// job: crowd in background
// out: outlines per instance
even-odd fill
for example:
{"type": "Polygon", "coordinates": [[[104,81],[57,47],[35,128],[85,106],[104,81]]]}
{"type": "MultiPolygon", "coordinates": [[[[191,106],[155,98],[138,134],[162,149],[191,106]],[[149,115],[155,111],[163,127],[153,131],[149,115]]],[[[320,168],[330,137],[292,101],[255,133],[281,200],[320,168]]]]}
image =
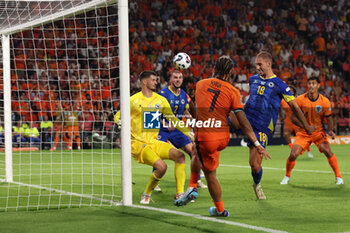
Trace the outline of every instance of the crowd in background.
{"type": "MultiPolygon", "coordinates": [[[[349,82],[350,78],[350,13],[348,1],[305,1],[301,0],[287,1],[244,1],[212,0],[208,1],[194,0],[187,1],[179,0],[157,0],[153,1],[133,1],[130,5],[130,33],[132,66],[131,67],[132,87],[133,91],[137,91],[139,87],[137,80],[139,72],[145,69],[154,69],[159,73],[161,86],[167,86],[166,82],[172,67],[172,56],[180,51],[186,52],[191,56],[192,62],[190,69],[184,72],[185,78],[184,87],[193,98],[196,81],[212,76],[214,60],[225,53],[232,58],[235,64],[234,80],[238,83],[247,83],[250,76],[255,74],[255,56],[259,50],[264,49],[272,53],[274,61],[274,72],[288,84],[295,86],[299,96],[307,90],[307,78],[311,76],[319,76],[321,81],[321,93],[330,99],[335,119],[349,118],[350,104],[349,82]]],[[[242,90],[242,94],[246,99],[248,94],[247,90],[242,90]]]]}
{"type": "MultiPolygon", "coordinates": [[[[37,129],[42,132],[42,123],[53,122],[50,134],[36,136],[44,142],[49,140],[53,141],[55,133],[61,124],[65,125],[68,120],[57,121],[57,116],[63,114],[62,119],[76,113],[78,117],[82,141],[90,145],[92,141],[92,135],[108,136],[113,129],[113,120],[115,111],[119,108],[118,34],[116,8],[99,8],[94,11],[68,18],[14,34],[11,39],[11,66],[15,69],[11,70],[12,115],[13,125],[19,124],[17,132],[13,131],[14,135],[20,134],[21,137],[14,137],[14,142],[34,142],[30,139],[30,131],[24,132],[29,124],[33,130],[37,129]]],[[[44,143],[43,148],[50,148],[50,143],[44,143]]],[[[2,69],[0,69],[0,76],[2,76],[2,69]]]]}
{"type": "MultiPolygon", "coordinates": [[[[350,78],[350,10],[348,1],[322,0],[311,1],[297,0],[290,1],[196,0],[135,0],[129,2],[130,52],[130,83],[132,95],[141,88],[137,77],[142,70],[155,70],[159,75],[159,88],[166,87],[169,74],[173,69],[172,58],[178,52],[186,52],[191,56],[192,66],[184,72],[185,81],[183,87],[192,98],[194,98],[195,82],[212,76],[214,61],[223,54],[229,55],[235,63],[234,79],[236,83],[248,83],[249,77],[255,73],[255,56],[259,50],[264,49],[272,53],[274,61],[274,72],[287,83],[295,86],[298,94],[304,93],[307,88],[307,78],[311,76],[319,76],[321,80],[321,93],[327,96],[331,102],[336,123],[349,118],[350,106],[349,82],[350,78]]],[[[12,64],[11,78],[13,122],[33,122],[34,126],[40,128],[40,123],[46,119],[55,123],[57,108],[67,113],[75,111],[79,113],[80,131],[98,132],[102,135],[106,135],[110,132],[114,113],[119,107],[119,88],[117,7],[100,8],[85,14],[58,21],[13,35],[11,40],[12,64]]],[[[247,98],[248,92],[242,88],[242,97],[247,98]]]]}

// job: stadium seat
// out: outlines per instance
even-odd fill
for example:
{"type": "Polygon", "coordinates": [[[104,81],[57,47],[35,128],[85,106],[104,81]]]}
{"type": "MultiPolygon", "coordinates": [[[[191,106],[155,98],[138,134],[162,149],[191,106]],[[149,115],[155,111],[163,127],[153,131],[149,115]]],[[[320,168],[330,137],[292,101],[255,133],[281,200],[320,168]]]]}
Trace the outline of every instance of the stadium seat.
{"type": "Polygon", "coordinates": [[[344,132],[350,125],[350,118],[339,118],[337,122],[338,128],[338,132],[344,132]]]}

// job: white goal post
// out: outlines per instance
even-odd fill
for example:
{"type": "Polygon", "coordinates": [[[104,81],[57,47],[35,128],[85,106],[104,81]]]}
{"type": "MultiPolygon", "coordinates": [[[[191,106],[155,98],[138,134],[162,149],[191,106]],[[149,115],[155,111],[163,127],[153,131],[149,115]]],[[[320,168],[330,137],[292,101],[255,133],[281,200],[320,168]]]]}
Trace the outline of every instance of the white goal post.
{"type": "MultiPolygon", "coordinates": [[[[4,157],[0,157],[0,181],[0,188],[7,188],[7,197],[0,195],[0,211],[12,208],[16,210],[23,208],[28,209],[33,207],[38,209],[42,208],[60,207],[101,205],[105,202],[109,205],[132,205],[131,137],[130,132],[130,92],[128,0],[5,0],[0,3],[0,24],[2,67],[2,75],[3,87],[4,157]],[[39,152],[29,152],[15,157],[13,150],[13,110],[11,106],[13,89],[13,78],[16,67],[14,67],[16,51],[11,47],[15,44],[10,37],[16,33],[38,30],[48,24],[54,25],[54,23],[61,20],[63,25],[67,18],[79,16],[84,17],[91,11],[102,8],[106,9],[107,15],[109,6],[114,7],[113,17],[117,22],[117,35],[104,35],[107,46],[106,50],[100,43],[98,33],[105,30],[102,25],[100,31],[93,29],[97,34],[90,39],[96,41],[97,46],[101,46],[101,50],[105,49],[104,57],[97,54],[97,67],[91,68],[99,74],[98,68],[102,67],[111,79],[111,69],[119,69],[119,77],[112,77],[119,80],[106,81],[108,83],[119,84],[117,93],[120,104],[121,118],[123,122],[120,134],[121,147],[120,170],[120,176],[115,171],[115,157],[113,153],[113,145],[111,151],[100,148],[96,159],[93,150],[84,150],[78,151],[72,150],[72,144],[76,138],[72,139],[69,152],[59,151],[54,152],[47,149],[39,148],[39,152]],[[120,180],[121,196],[120,200],[115,200],[116,195],[113,189],[116,184],[115,177],[121,176],[120,180]],[[37,204],[30,198],[26,199],[27,206],[20,204],[25,195],[20,191],[36,197],[37,204]],[[117,37],[118,44],[111,49],[109,41],[111,37],[117,37]],[[82,182],[75,187],[66,181],[82,182]],[[108,187],[108,191],[98,183],[100,181],[108,187]],[[39,170],[40,174],[29,173],[35,169],[39,170]],[[117,59],[110,51],[118,51],[117,59]],[[112,61],[118,61],[117,67],[113,67],[112,61]],[[65,202],[64,195],[70,196],[69,201],[65,202]],[[17,202],[17,206],[9,206],[11,202],[17,202]],[[42,178],[48,172],[48,181],[42,178]],[[13,187],[18,187],[17,191],[13,192],[13,187]],[[18,171],[13,170],[15,163],[18,171]],[[70,165],[69,172],[64,170],[70,165]],[[31,183],[35,178],[40,181],[31,183]],[[76,204],[73,196],[78,197],[76,204]],[[33,7],[34,3],[41,7],[33,7]],[[91,200],[86,202],[83,198],[91,200]],[[80,161],[80,165],[74,161],[80,161]],[[28,187],[24,191],[22,187],[28,187]],[[98,161],[95,166],[94,161],[98,161]],[[24,178],[19,174],[24,174],[24,178]]],[[[72,104],[66,108],[73,112],[77,102],[70,97],[73,90],[69,90],[69,97],[67,101],[72,104]]],[[[40,59],[48,64],[50,59],[46,57],[38,58],[34,53],[34,57],[28,57],[36,62],[40,59]]],[[[114,100],[112,96],[107,104],[101,108],[109,109],[114,100]]],[[[22,38],[21,50],[26,51],[25,38],[22,38]]],[[[83,29],[88,35],[90,26],[87,22],[83,29]]],[[[68,54],[70,44],[63,42],[67,47],[63,49],[68,54]]],[[[99,16],[95,15],[96,25],[100,25],[99,16]]],[[[87,64],[86,75],[90,76],[90,66],[87,64]]],[[[24,90],[18,90],[18,99],[23,94],[24,90]]],[[[102,85],[100,89],[96,95],[102,95],[102,85]]],[[[38,112],[51,111],[41,108],[38,112]]],[[[73,133],[68,132],[69,137],[75,137],[73,133]]],[[[77,60],[78,70],[82,69],[77,60]]],[[[35,50],[35,37],[32,42],[35,50]]],[[[43,41],[51,39],[44,36],[43,41]]],[[[108,16],[105,20],[108,28],[108,16]]],[[[55,42],[63,38],[54,38],[55,42]]],[[[53,145],[53,136],[51,136],[51,145],[53,145]]],[[[82,95],[80,88],[77,95],[82,95]]],[[[91,104],[92,112],[95,104],[91,104]]],[[[90,141],[94,143],[92,134],[90,141]]],[[[38,66],[32,69],[40,70],[38,66]]],[[[69,78],[67,82],[75,81],[69,78]]],[[[47,73],[51,72],[48,67],[47,73]]],[[[114,144],[112,138],[110,143],[114,144]]],[[[100,113],[104,117],[104,112],[100,113]]],[[[80,140],[78,148],[80,149],[80,140]]],[[[56,49],[53,53],[57,53],[56,49]]]]}

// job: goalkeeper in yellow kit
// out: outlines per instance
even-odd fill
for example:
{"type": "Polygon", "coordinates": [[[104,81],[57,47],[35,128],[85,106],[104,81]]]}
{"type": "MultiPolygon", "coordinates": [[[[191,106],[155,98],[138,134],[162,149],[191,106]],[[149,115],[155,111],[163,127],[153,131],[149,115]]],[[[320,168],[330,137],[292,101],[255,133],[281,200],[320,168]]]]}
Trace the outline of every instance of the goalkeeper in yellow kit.
{"type": "MultiPolygon", "coordinates": [[[[162,114],[169,122],[173,122],[176,124],[176,128],[186,135],[189,135],[189,129],[180,124],[180,120],[174,116],[167,99],[154,92],[156,90],[157,80],[156,73],[153,71],[143,71],[140,75],[141,86],[141,91],[131,96],[130,100],[131,122],[131,145],[132,157],[139,163],[150,165],[156,169],[152,174],[145,190],[141,197],[140,204],[149,204],[152,190],[156,187],[167,170],[167,164],[162,160],[167,159],[175,161],[175,168],[176,190],[175,200],[183,195],[185,180],[185,154],[168,143],[156,140],[160,127],[162,114]]],[[[115,116],[115,122],[120,124],[120,111],[115,116]]],[[[193,139],[192,133],[191,138],[193,142],[193,139]]]]}

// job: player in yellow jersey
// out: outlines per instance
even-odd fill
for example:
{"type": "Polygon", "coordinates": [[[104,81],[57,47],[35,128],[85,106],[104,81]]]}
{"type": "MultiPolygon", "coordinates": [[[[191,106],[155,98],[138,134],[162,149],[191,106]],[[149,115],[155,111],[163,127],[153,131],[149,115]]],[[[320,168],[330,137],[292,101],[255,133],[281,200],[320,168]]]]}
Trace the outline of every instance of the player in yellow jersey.
{"type": "MultiPolygon", "coordinates": [[[[185,154],[168,143],[156,140],[157,138],[161,122],[161,115],[168,119],[169,122],[173,122],[177,129],[184,133],[185,135],[189,135],[189,129],[184,126],[177,117],[175,117],[168,102],[165,98],[154,92],[156,90],[157,80],[156,73],[153,71],[143,71],[140,75],[141,86],[141,91],[130,97],[131,131],[131,141],[132,157],[139,163],[150,165],[156,169],[152,174],[145,190],[141,197],[140,204],[149,204],[152,191],[158,184],[165,173],[167,169],[167,165],[163,160],[167,159],[175,161],[176,196],[175,194],[176,199],[183,195],[185,180],[185,154]]],[[[115,117],[115,121],[118,122],[120,117],[120,113],[119,111],[115,117]]],[[[191,136],[192,142],[193,140],[193,136],[191,136]]]]}

